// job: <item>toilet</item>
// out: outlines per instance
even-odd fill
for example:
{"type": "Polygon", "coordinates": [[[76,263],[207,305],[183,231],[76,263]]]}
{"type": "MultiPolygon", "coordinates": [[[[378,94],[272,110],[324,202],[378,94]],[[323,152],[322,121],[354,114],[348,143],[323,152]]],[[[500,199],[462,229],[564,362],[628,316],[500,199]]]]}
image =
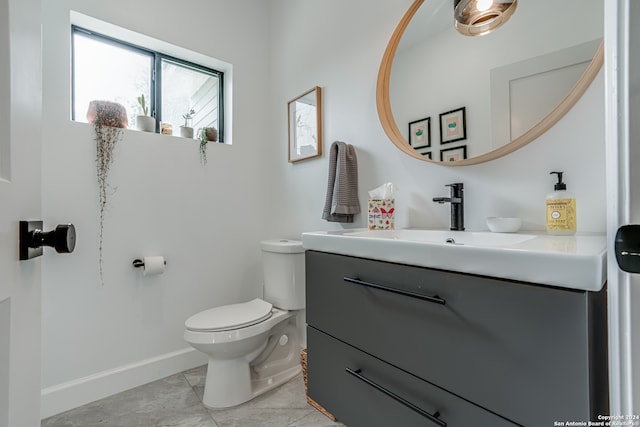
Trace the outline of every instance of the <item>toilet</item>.
{"type": "Polygon", "coordinates": [[[209,358],[203,402],[209,408],[226,408],[243,403],[290,380],[301,371],[299,319],[305,306],[305,267],[304,250],[300,241],[292,240],[267,240],[260,242],[263,255],[263,299],[257,298],[247,302],[216,307],[197,313],[186,320],[185,325],[184,339],[196,349],[206,354],[209,358]]]}

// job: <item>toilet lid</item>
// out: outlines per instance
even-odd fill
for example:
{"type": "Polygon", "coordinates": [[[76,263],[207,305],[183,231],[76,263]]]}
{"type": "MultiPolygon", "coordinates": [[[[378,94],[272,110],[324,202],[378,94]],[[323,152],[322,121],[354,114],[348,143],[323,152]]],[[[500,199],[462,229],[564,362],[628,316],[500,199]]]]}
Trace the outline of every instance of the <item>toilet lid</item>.
{"type": "Polygon", "coordinates": [[[272,304],[257,298],[248,302],[217,307],[203,311],[192,316],[186,320],[185,325],[187,329],[194,331],[221,331],[241,328],[262,322],[272,316],[272,304]]]}

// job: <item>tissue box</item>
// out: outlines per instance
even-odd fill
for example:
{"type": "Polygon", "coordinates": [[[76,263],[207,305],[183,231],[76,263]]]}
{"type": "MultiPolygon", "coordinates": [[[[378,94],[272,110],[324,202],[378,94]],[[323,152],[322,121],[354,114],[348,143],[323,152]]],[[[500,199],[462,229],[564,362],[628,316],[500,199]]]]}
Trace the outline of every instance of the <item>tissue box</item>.
{"type": "Polygon", "coordinates": [[[369,230],[394,229],[394,207],[395,199],[368,199],[368,226],[369,230]]]}

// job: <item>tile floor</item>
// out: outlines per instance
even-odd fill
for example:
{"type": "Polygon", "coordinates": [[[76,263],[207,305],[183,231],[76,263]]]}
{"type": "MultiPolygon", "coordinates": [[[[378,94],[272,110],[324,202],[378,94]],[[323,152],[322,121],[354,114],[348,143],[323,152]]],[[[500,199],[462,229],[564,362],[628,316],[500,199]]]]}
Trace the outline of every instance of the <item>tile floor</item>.
{"type": "Polygon", "coordinates": [[[204,381],[206,374],[206,366],[202,366],[129,390],[48,418],[41,422],[42,427],[180,427],[314,427],[345,426],[340,423],[335,423],[307,403],[301,374],[282,386],[251,401],[233,408],[218,410],[207,409],[201,401],[204,390],[204,381]]]}

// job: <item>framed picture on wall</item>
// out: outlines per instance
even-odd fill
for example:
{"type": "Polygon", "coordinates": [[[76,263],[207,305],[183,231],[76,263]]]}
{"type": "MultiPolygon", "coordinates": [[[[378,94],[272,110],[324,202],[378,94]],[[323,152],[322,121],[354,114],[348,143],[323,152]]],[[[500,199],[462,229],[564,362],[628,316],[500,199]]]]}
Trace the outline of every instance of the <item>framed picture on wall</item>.
{"type": "Polygon", "coordinates": [[[409,123],[409,144],[415,149],[420,148],[431,147],[430,117],[429,117],[418,120],[409,123]]]}
{"type": "Polygon", "coordinates": [[[456,148],[445,149],[440,151],[440,161],[445,162],[453,162],[466,159],[467,155],[466,145],[455,147],[456,148]]]}
{"type": "Polygon", "coordinates": [[[288,102],[288,137],[289,141],[288,154],[288,161],[291,163],[315,157],[321,156],[322,152],[322,91],[320,87],[316,86],[288,102]]]}
{"type": "Polygon", "coordinates": [[[466,107],[461,107],[461,108],[440,114],[440,138],[441,144],[449,143],[466,139],[466,107]]]}

